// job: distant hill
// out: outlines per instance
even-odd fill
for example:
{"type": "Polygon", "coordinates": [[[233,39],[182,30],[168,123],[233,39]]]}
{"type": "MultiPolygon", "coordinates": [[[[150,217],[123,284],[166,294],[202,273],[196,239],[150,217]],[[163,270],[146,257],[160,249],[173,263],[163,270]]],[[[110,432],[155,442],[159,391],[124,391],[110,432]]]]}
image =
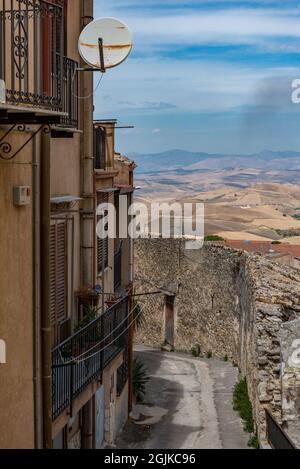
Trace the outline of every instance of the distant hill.
{"type": "Polygon", "coordinates": [[[283,152],[278,152],[266,150],[256,154],[248,155],[218,154],[212,154],[201,152],[192,152],[176,149],[160,153],[150,154],[139,154],[135,153],[130,155],[135,161],[138,166],[137,170],[137,174],[139,174],[174,171],[178,173],[217,170],[227,170],[235,168],[249,168],[271,170],[300,170],[300,152],[287,151],[283,152]]]}

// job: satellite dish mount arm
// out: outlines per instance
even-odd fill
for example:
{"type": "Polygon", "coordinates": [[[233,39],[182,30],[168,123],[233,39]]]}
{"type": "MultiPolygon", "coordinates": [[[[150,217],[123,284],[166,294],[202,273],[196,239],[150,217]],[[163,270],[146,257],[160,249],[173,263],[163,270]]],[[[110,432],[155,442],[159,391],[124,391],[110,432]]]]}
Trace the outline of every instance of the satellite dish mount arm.
{"type": "Polygon", "coordinates": [[[98,40],[99,48],[100,66],[100,70],[103,74],[104,73],[106,72],[104,59],[104,55],[103,40],[104,39],[100,38],[98,40]]]}
{"type": "Polygon", "coordinates": [[[105,73],[106,71],[104,57],[104,49],[103,40],[102,38],[98,38],[99,52],[100,64],[100,68],[92,67],[86,68],[88,67],[83,67],[77,68],[77,71],[80,72],[99,72],[105,73]]]}

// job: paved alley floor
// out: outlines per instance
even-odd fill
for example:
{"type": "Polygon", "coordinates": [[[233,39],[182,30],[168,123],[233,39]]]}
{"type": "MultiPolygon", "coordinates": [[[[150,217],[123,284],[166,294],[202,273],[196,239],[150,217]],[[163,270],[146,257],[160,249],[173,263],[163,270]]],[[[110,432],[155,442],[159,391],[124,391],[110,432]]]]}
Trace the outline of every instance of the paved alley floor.
{"type": "Polygon", "coordinates": [[[174,353],[166,353],[146,347],[136,347],[136,354],[146,367],[150,380],[147,386],[147,393],[142,405],[135,406],[133,415],[136,420],[129,422],[117,442],[117,447],[121,449],[128,448],[159,449],[215,449],[246,448],[249,437],[243,430],[242,423],[232,407],[232,393],[233,387],[237,380],[237,369],[233,368],[231,364],[217,360],[203,360],[191,357],[187,355],[174,353]]]}

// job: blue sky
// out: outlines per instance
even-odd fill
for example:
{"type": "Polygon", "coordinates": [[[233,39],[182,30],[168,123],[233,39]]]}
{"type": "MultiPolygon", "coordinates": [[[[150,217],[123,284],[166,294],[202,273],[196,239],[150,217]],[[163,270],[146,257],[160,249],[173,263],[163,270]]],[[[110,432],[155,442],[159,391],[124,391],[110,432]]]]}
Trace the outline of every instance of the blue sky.
{"type": "MultiPolygon", "coordinates": [[[[300,0],[250,0],[246,1],[230,0],[95,0],[95,17],[108,16],[117,17],[125,21],[133,32],[134,49],[129,59],[118,68],[108,71],[96,92],[96,118],[118,118],[121,124],[135,125],[135,129],[118,130],[117,146],[120,151],[146,153],[158,152],[176,148],[197,151],[232,153],[252,153],[264,149],[300,151],[300,106],[291,103],[291,82],[300,76],[300,0]]],[[[96,74],[95,88],[99,79],[96,74]]]]}

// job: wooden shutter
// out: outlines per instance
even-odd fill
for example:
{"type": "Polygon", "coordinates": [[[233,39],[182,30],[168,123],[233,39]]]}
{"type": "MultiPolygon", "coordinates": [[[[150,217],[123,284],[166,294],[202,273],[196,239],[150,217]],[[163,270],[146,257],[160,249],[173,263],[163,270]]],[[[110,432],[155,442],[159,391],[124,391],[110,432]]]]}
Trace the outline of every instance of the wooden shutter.
{"type": "MultiPolygon", "coordinates": [[[[103,254],[104,256],[104,265],[106,269],[108,266],[108,238],[104,239],[102,239],[97,236],[97,273],[100,274],[102,273],[102,264],[103,254]]],[[[98,205],[99,205],[103,203],[108,203],[109,199],[108,200],[108,195],[109,194],[105,193],[103,194],[99,194],[98,197],[98,205]]],[[[101,217],[98,217],[98,221],[99,221],[101,217]]]]}
{"type": "Polygon", "coordinates": [[[51,321],[51,325],[54,326],[56,322],[56,226],[52,225],[50,228],[50,305],[51,321]]]}
{"type": "Polygon", "coordinates": [[[67,318],[67,240],[67,222],[58,222],[50,227],[50,302],[51,322],[53,333],[53,343],[55,344],[59,343],[60,337],[60,326],[67,318]]]}

